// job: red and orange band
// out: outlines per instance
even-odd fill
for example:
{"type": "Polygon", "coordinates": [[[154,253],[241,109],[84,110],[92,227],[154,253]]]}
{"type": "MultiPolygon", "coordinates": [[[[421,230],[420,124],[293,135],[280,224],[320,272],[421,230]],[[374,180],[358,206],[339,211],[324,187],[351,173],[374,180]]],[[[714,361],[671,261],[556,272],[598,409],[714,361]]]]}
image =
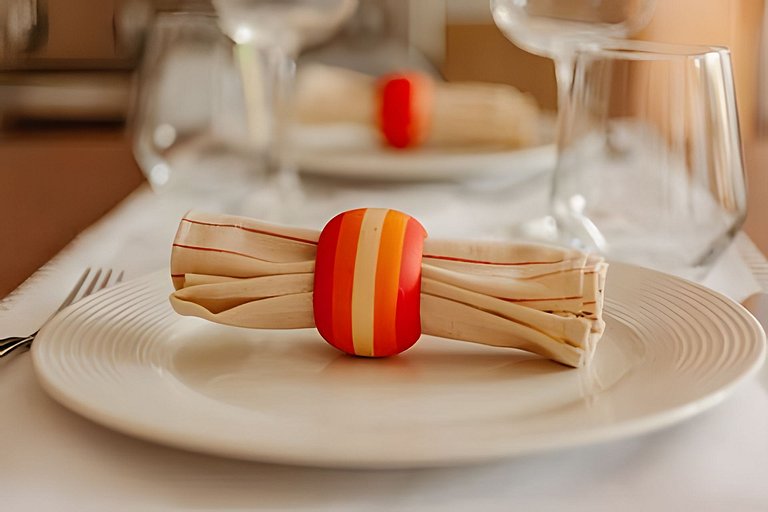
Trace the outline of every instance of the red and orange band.
{"type": "Polygon", "coordinates": [[[372,357],[383,357],[403,352],[417,341],[421,333],[420,303],[422,250],[426,232],[419,222],[407,215],[394,210],[371,208],[347,211],[334,217],[324,228],[319,239],[316,259],[313,302],[315,324],[322,337],[335,347],[349,354],[372,357]]]}
{"type": "Polygon", "coordinates": [[[380,79],[378,91],[379,111],[379,129],[388,145],[398,148],[404,148],[418,146],[427,138],[430,124],[433,92],[433,85],[429,77],[418,73],[406,73],[385,76],[380,79]]]}

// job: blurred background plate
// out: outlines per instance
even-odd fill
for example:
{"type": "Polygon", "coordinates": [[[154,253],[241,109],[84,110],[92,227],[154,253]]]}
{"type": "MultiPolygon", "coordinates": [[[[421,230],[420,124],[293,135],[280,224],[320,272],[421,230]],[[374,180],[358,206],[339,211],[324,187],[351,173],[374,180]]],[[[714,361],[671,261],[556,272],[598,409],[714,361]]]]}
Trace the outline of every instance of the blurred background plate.
{"type": "Polygon", "coordinates": [[[300,170],[305,173],[331,177],[376,180],[411,181],[444,180],[460,181],[477,178],[502,177],[506,180],[522,181],[554,168],[556,157],[556,147],[554,143],[518,149],[494,147],[455,148],[451,149],[426,147],[409,150],[397,150],[384,147],[380,144],[376,132],[363,126],[355,124],[330,125],[300,126],[295,130],[293,143],[295,160],[300,170]]]}

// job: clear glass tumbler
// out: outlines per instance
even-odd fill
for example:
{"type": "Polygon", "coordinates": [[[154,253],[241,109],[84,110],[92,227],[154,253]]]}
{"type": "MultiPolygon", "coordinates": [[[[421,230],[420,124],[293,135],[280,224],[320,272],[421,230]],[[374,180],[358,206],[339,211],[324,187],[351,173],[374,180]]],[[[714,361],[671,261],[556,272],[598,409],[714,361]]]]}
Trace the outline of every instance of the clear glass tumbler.
{"type": "Polygon", "coordinates": [[[577,51],[569,108],[562,122],[558,161],[552,193],[552,211],[563,242],[602,253],[613,260],[637,263],[693,279],[702,278],[739,229],[746,214],[746,189],[730,54],[725,48],[619,41],[597,48],[577,51]]]}

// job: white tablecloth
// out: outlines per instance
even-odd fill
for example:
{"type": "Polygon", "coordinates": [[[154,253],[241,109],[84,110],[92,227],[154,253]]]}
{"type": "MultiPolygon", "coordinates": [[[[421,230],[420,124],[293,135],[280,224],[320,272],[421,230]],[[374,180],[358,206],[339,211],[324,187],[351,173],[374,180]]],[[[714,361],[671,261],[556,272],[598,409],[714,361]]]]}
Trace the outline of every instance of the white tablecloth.
{"type": "MultiPolygon", "coordinates": [[[[627,440],[517,459],[488,465],[438,469],[383,471],[350,471],[311,469],[234,461],[179,451],[127,437],[91,423],[54,402],[42,391],[33,374],[29,352],[0,360],[0,510],[70,511],[97,510],[225,510],[234,509],[277,510],[633,510],[768,511],[768,374],[764,368],[758,377],[742,384],[730,399],[712,410],[673,428],[627,440]]],[[[35,330],[60,301],[86,265],[122,268],[132,277],[166,266],[173,232],[185,206],[142,188],[80,237],[0,304],[0,334],[23,334],[35,330]]],[[[389,196],[388,202],[419,217],[434,236],[450,233],[504,236],[502,219],[542,201],[536,193],[521,194],[507,205],[503,190],[481,191],[445,186],[389,196]],[[494,229],[483,231],[477,227],[492,218],[494,229]]],[[[714,269],[707,283],[740,301],[760,287],[737,252],[732,248],[714,269]]],[[[336,210],[364,204],[377,207],[382,191],[349,193],[330,188],[322,201],[307,203],[306,222],[317,227],[336,210]]]]}

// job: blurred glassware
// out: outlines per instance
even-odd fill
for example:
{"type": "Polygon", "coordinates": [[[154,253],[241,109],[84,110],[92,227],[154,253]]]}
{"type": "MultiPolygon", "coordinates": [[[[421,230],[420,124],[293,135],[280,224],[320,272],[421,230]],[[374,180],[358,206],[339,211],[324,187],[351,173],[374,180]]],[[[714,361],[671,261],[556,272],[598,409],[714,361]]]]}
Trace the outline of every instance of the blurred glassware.
{"type": "Polygon", "coordinates": [[[245,96],[245,109],[249,138],[267,139],[265,146],[268,177],[283,212],[271,217],[286,221],[300,204],[301,194],[296,166],[291,157],[288,134],[293,116],[293,94],[296,58],[302,49],[329,39],[353,13],[357,5],[357,0],[214,0],[213,4],[219,16],[221,28],[235,44],[235,53],[245,96]]]}
{"type": "Polygon", "coordinates": [[[220,17],[223,30],[238,44],[248,44],[259,47],[264,46],[277,46],[285,52],[288,57],[295,57],[301,49],[323,42],[335,34],[344,22],[352,16],[357,6],[357,0],[213,0],[213,4],[220,17]]]}
{"type": "Polygon", "coordinates": [[[562,121],[559,154],[552,195],[552,209],[562,241],[604,254],[611,259],[644,265],[693,279],[701,278],[730,242],[746,216],[746,189],[730,54],[723,48],[617,41],[596,49],[584,49],[576,53],[570,104],[562,121]]]}
{"type": "MultiPolygon", "coordinates": [[[[358,0],[358,6],[354,13],[333,38],[326,44],[308,49],[302,53],[299,65],[306,63],[317,63],[350,69],[373,76],[378,76],[407,69],[420,71],[438,79],[442,76],[436,65],[413,45],[408,30],[412,14],[409,9],[413,4],[407,0],[358,0]]],[[[442,13],[428,8],[427,12],[440,22],[442,13]]]]}
{"type": "Polygon", "coordinates": [[[491,0],[491,9],[495,23],[508,39],[521,48],[534,54],[550,58],[554,60],[558,93],[558,110],[566,106],[573,70],[574,52],[582,45],[603,41],[610,38],[623,38],[633,34],[642,28],[650,21],[656,0],[491,0]]]}
{"type": "Polygon", "coordinates": [[[242,86],[234,59],[233,44],[220,30],[216,15],[202,12],[162,12],[157,14],[150,36],[140,72],[139,94],[133,124],[135,157],[154,190],[177,195],[191,207],[206,207],[233,212],[246,212],[245,203],[250,195],[263,186],[265,141],[248,137],[242,86]]]}
{"type": "MultiPolygon", "coordinates": [[[[562,125],[569,102],[569,95],[573,77],[575,52],[580,48],[589,45],[598,45],[613,38],[624,38],[639,30],[647,24],[652,16],[656,0],[491,0],[490,5],[495,24],[508,39],[526,51],[553,59],[557,91],[557,117],[556,142],[560,142],[562,125]]],[[[512,228],[513,237],[553,243],[562,242],[556,222],[550,211],[542,216],[519,220],[512,228]]]]}

